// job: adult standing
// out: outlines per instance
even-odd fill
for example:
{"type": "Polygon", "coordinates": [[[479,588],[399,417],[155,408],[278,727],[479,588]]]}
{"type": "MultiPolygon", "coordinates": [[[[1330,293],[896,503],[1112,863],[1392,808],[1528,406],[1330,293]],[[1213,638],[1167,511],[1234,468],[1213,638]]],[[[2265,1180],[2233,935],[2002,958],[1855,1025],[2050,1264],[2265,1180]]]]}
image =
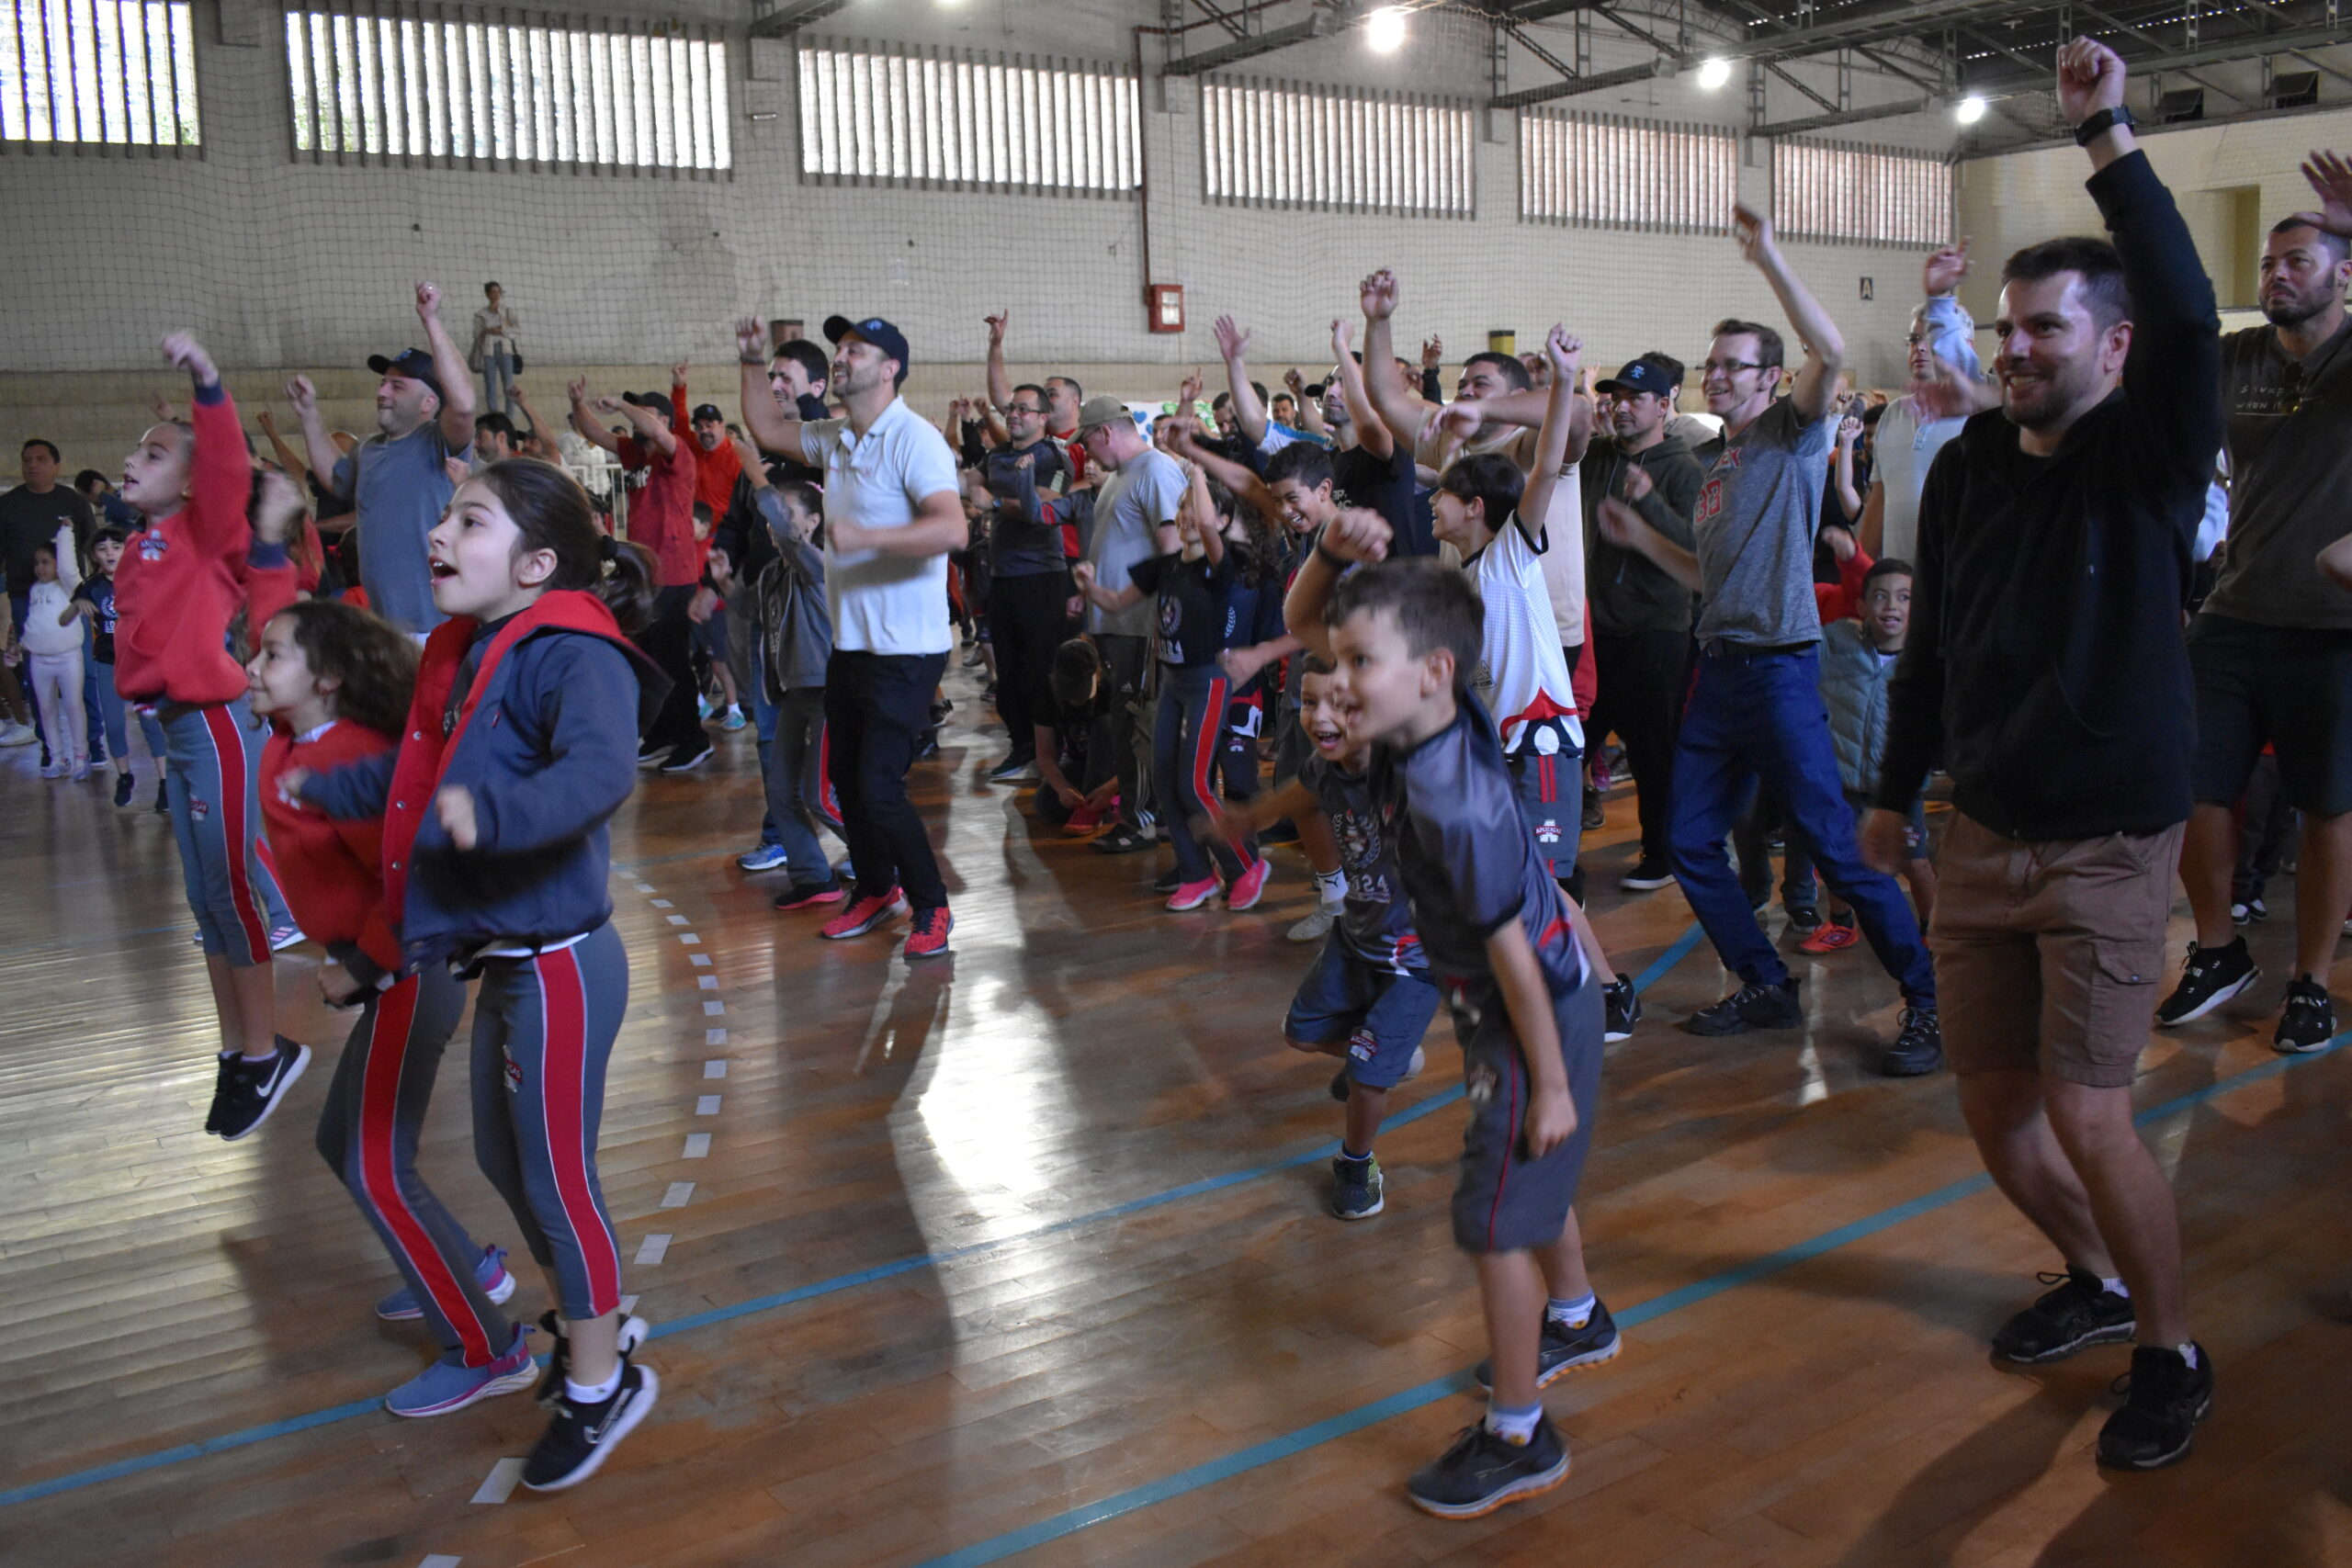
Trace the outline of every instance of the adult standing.
{"type": "Polygon", "coordinates": [[[2234,813],[2265,744],[2273,747],[2290,803],[2303,814],[2296,901],[2296,955],[2273,1045],[2286,1054],[2317,1051],[2334,1036],[2337,1023],[2326,980],[2352,891],[2352,595],[2321,576],[2317,553],[2347,531],[2346,495],[2352,495],[2352,331],[2343,299],[2352,278],[2352,163],[2317,152],[2304,170],[2323,197],[2324,211],[2293,214],[2272,228],[2261,263],[2260,300],[2267,323],[2222,338],[2221,392],[2232,474],[2228,543],[2217,581],[2188,633],[2199,736],[2194,806],[2182,846],[2181,873],[2198,928],[2178,987],[2157,1011],[2167,1028],[2205,1015],[2259,978],[2230,909],[2239,833],[2234,813]]]}
{"type": "Polygon", "coordinates": [[[1919,498],[1936,455],[1960,432],[1967,414],[1991,405],[1991,399],[1978,399],[1983,375],[1973,341],[1974,324],[1955,296],[1957,286],[1969,268],[1965,241],[1933,253],[1922,266],[1923,302],[1913,312],[1906,337],[1907,368],[1915,389],[1887,405],[1878,423],[1873,444],[1874,463],[1857,535],[1863,552],[1873,558],[1910,558],[1915,555],[1919,498]],[[1950,412],[1939,405],[1949,402],[1965,405],[1950,412]]]}
{"type": "MultiPolygon", "coordinates": [[[[1042,382],[1047,403],[1044,434],[1059,447],[1073,488],[1083,488],[1091,482],[1087,457],[1080,440],[1080,417],[1085,397],[1081,384],[1073,378],[1054,374],[1042,382]]],[[[990,406],[1001,411],[1012,400],[1014,390],[1002,345],[1010,316],[1009,308],[983,319],[989,333],[985,366],[985,382],[990,406]]]]}
{"type": "Polygon", "coordinates": [[[2179,618],[2191,579],[2190,551],[2222,433],[2220,342],[2213,291],[2173,199],[2132,140],[2123,61],[2102,45],[2079,38],[2059,51],[2057,102],[2093,164],[2087,187],[2114,241],[2065,237],[2020,250],[2007,262],[1996,336],[2002,412],[1980,412],[1939,458],[1923,496],[1911,628],[1890,687],[1887,748],[1864,838],[1872,863],[1892,872],[1911,855],[1905,818],[1939,753],[1953,773],[1955,818],[1940,847],[1933,938],[1961,1108],[1999,1189],[2061,1251],[2066,1278],[1994,1336],[1996,1352],[2017,1362],[2052,1362],[2092,1344],[2137,1337],[2127,1398],[2099,1433],[2100,1462],[2147,1470],[2184,1458],[2211,1399],[2213,1371],[2189,1333],[2177,1207],[2162,1170],[2134,1128],[2132,1086],[2154,1012],[2177,853],[2191,805],[2196,698],[2179,618]]]}
{"type": "Polygon", "coordinates": [[[991,783],[1014,783],[1039,772],[1040,758],[1052,755],[1056,743],[1050,675],[1056,652],[1068,633],[1068,604],[1074,592],[1060,522],[1051,506],[1068,490],[1069,473],[1059,446],[1045,434],[1049,398],[1042,385],[1023,383],[1002,407],[1007,443],[986,452],[973,479],[977,500],[990,517],[988,618],[999,680],[999,711],[1007,728],[1011,749],[988,775],[991,783]]]}
{"type": "Polygon", "coordinates": [[[1799,983],[1760,927],[1725,852],[1725,837],[1760,784],[1787,807],[1790,832],[1811,854],[1833,891],[1853,908],[1876,955],[1900,986],[1905,1004],[1897,1036],[1882,1057],[1881,1070],[1898,1077],[1932,1071],[1939,1063],[1935,975],[1911,908],[1893,878],[1862,863],[1818,687],[1819,622],[1812,574],[1816,525],[1838,412],[1832,395],[1844,353],[1838,330],[1789,266],[1765,218],[1742,207],[1735,211],[1734,232],[1745,257],[1763,274],[1807,350],[1788,398],[1776,400],[1785,354],[1780,333],[1758,322],[1733,319],[1718,323],[1702,378],[1710,410],[1725,419],[1725,442],[1700,455],[1708,463],[1692,523],[1696,551],[1687,550],[1613,497],[1599,513],[1604,537],[1641,551],[1701,596],[1699,671],[1676,745],[1668,838],[1673,873],[1739,989],[1685,1021],[1690,1032],[1713,1036],[1802,1024],[1799,983]]]}
{"type": "Polygon", "coordinates": [[[946,593],[946,555],[969,538],[953,453],[944,436],[899,397],[911,355],[899,329],[877,316],[852,321],[837,315],[825,322],[825,336],[836,345],[830,383],[847,417],[811,422],[788,418],[762,387],[769,359],[763,323],[749,316],[739,326],[744,422],[760,446],[824,467],[826,591],[835,637],[825,686],[831,773],[857,880],[854,898],[820,933],[835,941],[865,934],[910,904],[913,928],[904,947],[910,960],[946,954],[953,925],[944,886],[924,824],[907,795],[905,777],[931,725],[929,706],[955,642],[946,593]]]}
{"type": "Polygon", "coordinates": [[[519,324],[514,311],[504,304],[502,286],[494,280],[484,285],[485,306],[475,312],[469,367],[482,378],[482,409],[503,416],[511,413],[507,400],[521,365],[515,336],[519,324]]]}
{"type": "MultiPolygon", "coordinates": [[[[1189,488],[1182,467],[1148,441],[1126,405],[1115,396],[1099,395],[1086,400],[1078,415],[1075,445],[1099,479],[1092,502],[1092,525],[1084,555],[1098,582],[1127,583],[1133,566],[1158,554],[1157,529],[1174,524],[1189,488]]],[[[1102,853],[1125,853],[1149,848],[1154,839],[1144,830],[1148,728],[1143,710],[1153,635],[1158,626],[1156,601],[1145,596],[1125,609],[1110,610],[1091,603],[1085,608],[1085,631],[1101,654],[1105,678],[1116,694],[1094,743],[1106,746],[1119,776],[1118,819],[1092,846],[1102,853]]]]}
{"type": "Polygon", "coordinates": [[[428,281],[415,287],[414,305],[430,349],[404,348],[395,356],[372,355],[366,363],[380,378],[376,396],[378,432],[345,453],[334,443],[322,420],[312,382],[298,375],[285,389],[300,421],[312,476],[324,476],[328,502],[321,512],[350,510],[359,529],[357,570],[371,610],[420,641],[444,618],[434,605],[425,537],[440,520],[454,491],[449,461],[469,462],[476,407],[463,360],[439,318],[440,289],[428,281]]]}
{"type": "MultiPolygon", "coordinates": [[[[60,577],[69,586],[77,580],[77,562],[85,558],[95,526],[90,504],[75,490],[57,483],[62,459],[57,447],[42,437],[27,440],[20,450],[21,484],[0,495],[0,553],[4,553],[10,626],[20,630],[26,623],[28,600],[34,581],[33,557],[37,549],[56,547],[60,529],[70,526],[75,559],[59,558],[60,577]]],[[[23,744],[40,734],[44,763],[49,760],[48,735],[12,717],[6,731],[0,731],[0,745],[23,744]]],[[[23,710],[40,717],[30,700],[29,660],[21,665],[12,682],[23,710]]],[[[94,739],[103,735],[103,728],[93,724],[88,732],[94,739]]],[[[21,705],[13,699],[6,705],[14,715],[21,705]]]]}

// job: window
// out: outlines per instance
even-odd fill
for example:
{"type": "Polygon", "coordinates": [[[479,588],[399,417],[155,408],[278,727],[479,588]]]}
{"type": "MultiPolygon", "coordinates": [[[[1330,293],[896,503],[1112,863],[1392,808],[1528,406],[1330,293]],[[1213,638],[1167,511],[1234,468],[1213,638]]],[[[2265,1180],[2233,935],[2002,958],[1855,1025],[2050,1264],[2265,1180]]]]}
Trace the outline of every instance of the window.
{"type": "Polygon", "coordinates": [[[798,51],[800,156],[803,181],[896,183],[1018,190],[1130,194],[1141,181],[1137,86],[1132,73],[1108,65],[1035,66],[967,51],[888,52],[814,44],[798,51]]]}
{"type": "Polygon", "coordinates": [[[553,27],[449,9],[423,17],[311,11],[286,13],[285,30],[294,151],[316,160],[479,164],[539,164],[717,172],[731,168],[725,44],[716,34],[691,36],[684,27],[656,23],[553,27]]]}
{"type": "Polygon", "coordinates": [[[0,0],[0,141],[30,143],[92,143],[163,148],[196,147],[200,144],[190,6],[159,0],[0,0]]]}
{"type": "Polygon", "coordinates": [[[1458,218],[1476,216],[1473,111],[1466,101],[1334,88],[1283,85],[1245,78],[1206,79],[1201,95],[1206,197],[1212,201],[1458,218]]]}
{"type": "Polygon", "coordinates": [[[1523,110],[1520,118],[1520,215],[1522,220],[1686,233],[1725,233],[1736,196],[1737,146],[1734,132],[1713,127],[1640,121],[1612,116],[1546,110],[1523,110]]]}
{"type": "Polygon", "coordinates": [[[1949,243],[1952,224],[1953,187],[1951,166],[1937,158],[1854,145],[1783,139],[1774,143],[1773,190],[1775,225],[1782,236],[1792,239],[1929,247],[1949,243]]]}

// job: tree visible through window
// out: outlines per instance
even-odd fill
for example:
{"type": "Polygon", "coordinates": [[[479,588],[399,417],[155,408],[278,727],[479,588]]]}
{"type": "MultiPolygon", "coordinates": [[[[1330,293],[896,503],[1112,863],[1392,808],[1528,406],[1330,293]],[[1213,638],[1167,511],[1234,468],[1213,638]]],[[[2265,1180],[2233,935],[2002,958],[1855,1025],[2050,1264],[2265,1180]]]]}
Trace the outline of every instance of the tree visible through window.
{"type": "Polygon", "coordinates": [[[195,147],[200,143],[190,6],[174,0],[0,0],[0,141],[14,143],[90,143],[166,148],[195,147]]]}

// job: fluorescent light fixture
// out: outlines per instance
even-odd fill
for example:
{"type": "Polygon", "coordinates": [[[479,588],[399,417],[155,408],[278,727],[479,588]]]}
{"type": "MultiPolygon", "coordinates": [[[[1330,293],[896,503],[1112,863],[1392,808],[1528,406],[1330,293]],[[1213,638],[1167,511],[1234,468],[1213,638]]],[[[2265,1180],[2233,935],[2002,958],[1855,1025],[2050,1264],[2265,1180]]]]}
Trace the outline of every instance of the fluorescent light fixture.
{"type": "Polygon", "coordinates": [[[1732,76],[1731,62],[1719,58],[1710,58],[1702,62],[1698,73],[1698,84],[1702,90],[1713,91],[1725,85],[1732,76]]]}
{"type": "Polygon", "coordinates": [[[1372,49],[1380,52],[1393,52],[1404,43],[1407,32],[1406,13],[1397,6],[1385,6],[1372,11],[1366,20],[1367,42],[1372,49]]]}

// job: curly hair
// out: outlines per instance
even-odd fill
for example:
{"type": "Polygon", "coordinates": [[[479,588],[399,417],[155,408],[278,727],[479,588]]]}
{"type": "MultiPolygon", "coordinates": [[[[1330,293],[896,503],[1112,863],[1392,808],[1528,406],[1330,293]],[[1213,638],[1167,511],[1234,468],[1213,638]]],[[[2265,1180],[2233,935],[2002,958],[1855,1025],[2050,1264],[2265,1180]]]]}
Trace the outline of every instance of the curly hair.
{"type": "Polygon", "coordinates": [[[390,738],[397,738],[407,717],[417,671],[418,649],[407,636],[370,612],[337,600],[296,601],[272,618],[290,623],[292,640],[301,649],[314,679],[338,682],[332,701],[337,717],[390,738]]]}

